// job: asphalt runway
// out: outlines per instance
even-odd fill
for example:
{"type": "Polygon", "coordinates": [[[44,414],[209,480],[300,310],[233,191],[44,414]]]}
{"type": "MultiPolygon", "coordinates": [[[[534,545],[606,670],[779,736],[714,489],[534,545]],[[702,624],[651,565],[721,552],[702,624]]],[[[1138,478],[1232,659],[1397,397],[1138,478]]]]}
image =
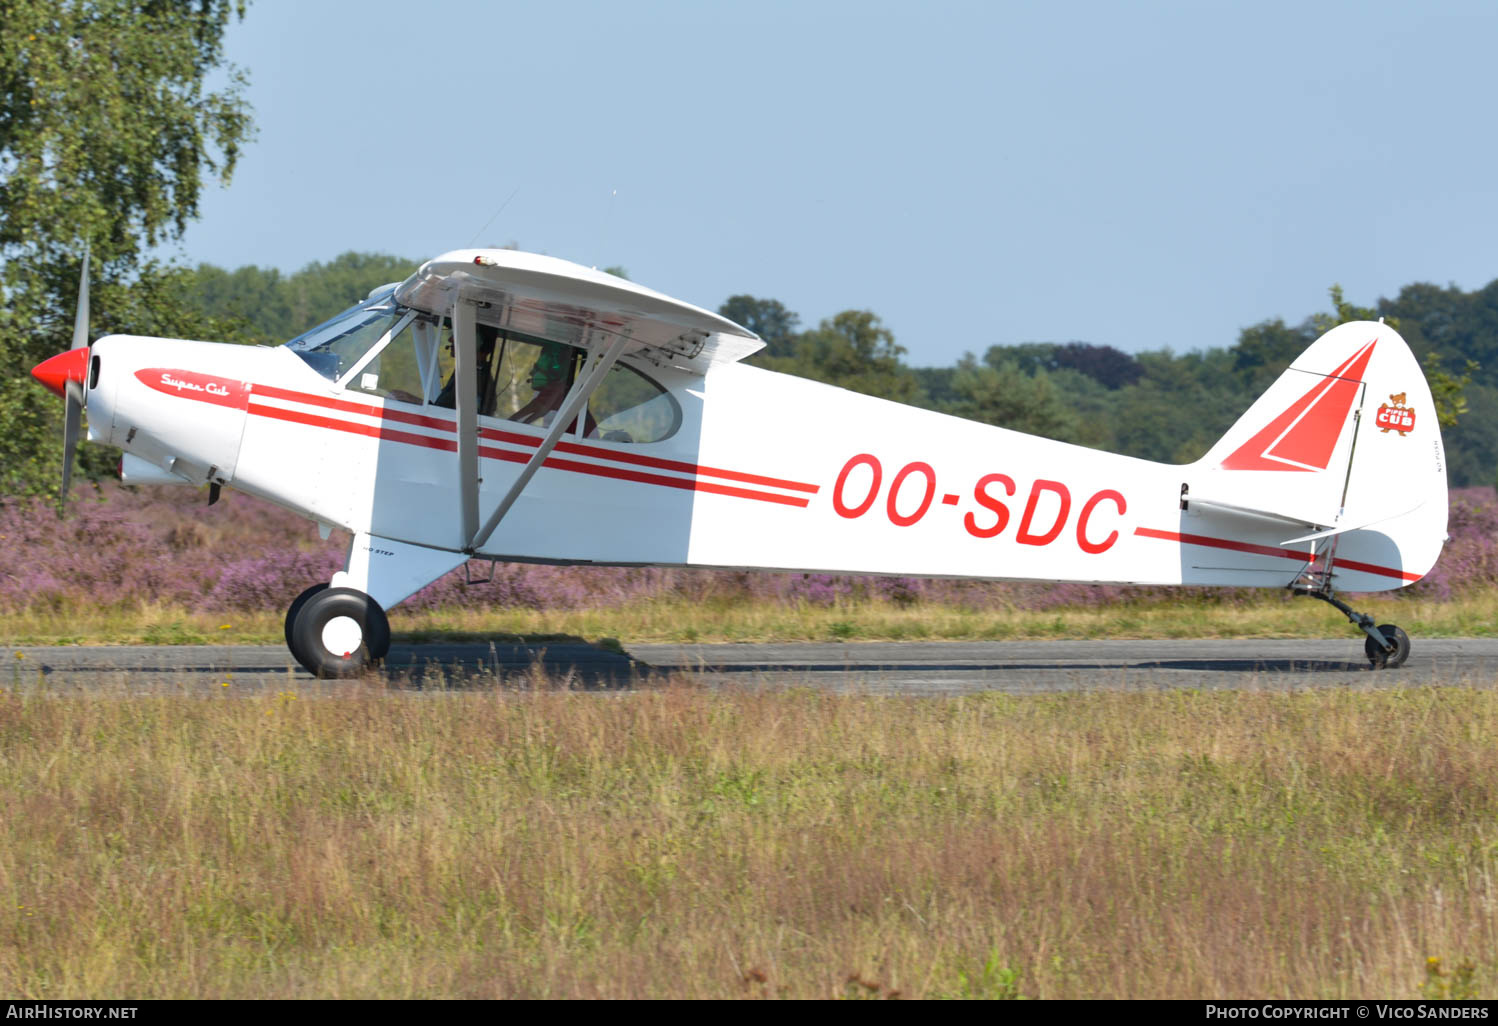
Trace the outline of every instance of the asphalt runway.
{"type": "MultiPolygon", "coordinates": [[[[414,690],[502,685],[523,687],[544,679],[549,685],[608,690],[644,685],[675,677],[715,687],[810,687],[881,694],[942,695],[991,691],[1019,694],[1113,689],[1234,688],[1289,690],[1319,687],[1391,687],[1433,684],[1492,686],[1498,679],[1498,639],[1414,639],[1409,662],[1398,670],[1370,671],[1359,637],[1332,640],[1064,641],[635,645],[624,654],[573,640],[528,644],[477,643],[394,646],[384,668],[368,679],[379,685],[414,690]]],[[[295,664],[282,646],[102,646],[94,647],[23,647],[0,652],[0,686],[57,691],[88,689],[206,694],[224,691],[306,690],[341,686],[339,682],[317,681],[295,664]]]]}

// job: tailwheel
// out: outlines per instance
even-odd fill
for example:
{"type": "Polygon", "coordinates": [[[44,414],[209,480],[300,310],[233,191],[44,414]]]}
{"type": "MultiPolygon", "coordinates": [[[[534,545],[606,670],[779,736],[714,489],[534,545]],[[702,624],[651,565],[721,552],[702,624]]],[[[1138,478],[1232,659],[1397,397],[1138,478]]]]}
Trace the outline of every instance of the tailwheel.
{"type": "Polygon", "coordinates": [[[1406,633],[1398,626],[1387,624],[1375,628],[1392,648],[1386,651],[1370,636],[1365,642],[1365,651],[1373,669],[1392,669],[1401,666],[1406,660],[1410,651],[1410,641],[1406,633]]]}
{"type": "Polygon", "coordinates": [[[370,596],[353,589],[324,586],[310,589],[299,596],[288,613],[289,645],[292,654],[302,666],[318,678],[341,678],[354,676],[384,658],[390,648],[390,630],[384,610],[370,596]]]}
{"type": "Polygon", "coordinates": [[[1292,593],[1305,595],[1328,603],[1343,613],[1350,622],[1366,634],[1365,653],[1373,669],[1392,669],[1403,665],[1408,657],[1411,647],[1409,637],[1401,628],[1390,624],[1375,626],[1372,615],[1357,612],[1334,596],[1329,585],[1323,583],[1314,586],[1292,585],[1292,593]]]}

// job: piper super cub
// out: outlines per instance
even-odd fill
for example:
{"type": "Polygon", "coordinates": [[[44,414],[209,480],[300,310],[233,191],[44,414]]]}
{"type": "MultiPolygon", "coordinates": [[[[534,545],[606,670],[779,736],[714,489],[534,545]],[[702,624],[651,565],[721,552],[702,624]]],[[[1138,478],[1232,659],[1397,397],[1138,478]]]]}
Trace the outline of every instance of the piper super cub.
{"type": "Polygon", "coordinates": [[[1314,342],[1200,461],[1179,467],[1106,453],[914,408],[743,364],[764,343],[737,323],[631,282],[552,257],[501,250],[451,251],[286,344],[273,348],[123,335],[88,341],[86,255],[73,348],[35,367],[33,375],[66,399],[64,495],[85,404],[89,439],[123,448],[122,478],[129,483],[183,483],[236,488],[353,535],[344,570],[298,595],[286,614],[286,639],[296,661],[318,676],[347,676],[384,657],[391,642],[386,610],[469,559],[1120,583],[1287,588],[1331,603],[1368,636],[1364,648],[1373,667],[1399,666],[1410,652],[1406,632],[1348,608],[1335,594],[1405,587],[1431,570],[1447,534],[1447,491],[1442,441],[1429,388],[1405,341],[1385,323],[1346,322],[1314,342]]]}

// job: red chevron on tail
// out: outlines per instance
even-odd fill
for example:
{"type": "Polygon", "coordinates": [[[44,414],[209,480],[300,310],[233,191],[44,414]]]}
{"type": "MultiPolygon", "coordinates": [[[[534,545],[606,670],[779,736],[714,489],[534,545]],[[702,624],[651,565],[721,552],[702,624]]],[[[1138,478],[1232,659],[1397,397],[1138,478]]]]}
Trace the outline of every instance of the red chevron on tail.
{"type": "Polygon", "coordinates": [[[1363,374],[1376,343],[1374,338],[1340,366],[1318,382],[1299,399],[1225,459],[1220,466],[1228,470],[1320,471],[1327,468],[1338,439],[1361,386],[1363,374]]]}

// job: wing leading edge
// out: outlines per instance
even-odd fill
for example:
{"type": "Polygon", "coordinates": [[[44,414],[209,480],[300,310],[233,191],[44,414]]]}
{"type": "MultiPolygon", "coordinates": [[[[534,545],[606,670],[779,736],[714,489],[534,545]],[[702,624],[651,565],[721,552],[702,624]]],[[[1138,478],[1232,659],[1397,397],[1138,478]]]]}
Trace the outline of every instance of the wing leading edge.
{"type": "Polygon", "coordinates": [[[454,251],[428,261],[396,289],[395,299],[406,306],[437,315],[449,314],[457,297],[488,307],[480,319],[495,326],[588,349],[598,349],[622,334],[629,337],[624,353],[640,352],[668,364],[701,374],[712,364],[737,362],[762,348],[764,344],[754,333],[719,315],[609,274],[553,257],[510,250],[476,249],[454,251]]]}

